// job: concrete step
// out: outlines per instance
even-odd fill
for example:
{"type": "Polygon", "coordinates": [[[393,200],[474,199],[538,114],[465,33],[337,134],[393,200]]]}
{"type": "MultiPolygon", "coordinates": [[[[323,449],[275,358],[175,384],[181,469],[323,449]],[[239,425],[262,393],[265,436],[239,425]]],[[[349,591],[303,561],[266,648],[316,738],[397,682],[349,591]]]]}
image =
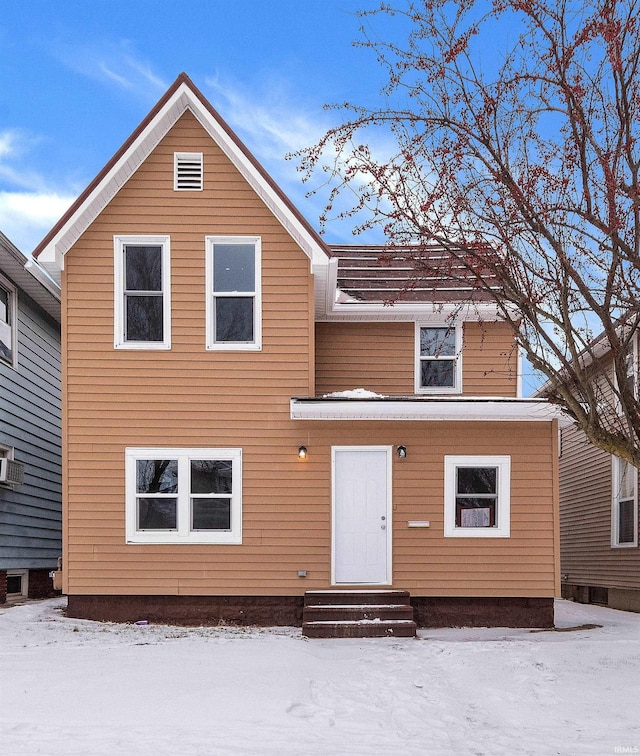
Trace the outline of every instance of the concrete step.
{"type": "Polygon", "coordinates": [[[377,619],[382,620],[413,620],[414,615],[413,608],[408,604],[328,604],[307,606],[304,609],[304,621],[348,621],[371,620],[377,619]]]}
{"type": "Polygon", "coordinates": [[[415,637],[416,625],[408,591],[386,590],[352,590],[310,591],[305,593],[302,631],[303,635],[313,638],[415,637]]]}
{"type": "Polygon", "coordinates": [[[362,605],[365,604],[409,604],[410,595],[408,591],[392,590],[381,590],[347,590],[307,591],[305,594],[305,606],[337,604],[345,605],[350,604],[362,605]]]}
{"type": "Polygon", "coordinates": [[[369,638],[392,637],[415,637],[416,631],[416,623],[409,620],[361,620],[359,621],[319,621],[303,622],[302,629],[303,635],[310,638],[369,638]]]}

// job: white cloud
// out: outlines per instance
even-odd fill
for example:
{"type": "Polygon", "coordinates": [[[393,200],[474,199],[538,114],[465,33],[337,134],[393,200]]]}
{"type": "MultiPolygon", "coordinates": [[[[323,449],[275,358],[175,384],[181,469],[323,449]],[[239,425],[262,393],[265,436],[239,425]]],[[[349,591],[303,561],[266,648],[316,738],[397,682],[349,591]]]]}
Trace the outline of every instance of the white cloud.
{"type": "MultiPolygon", "coordinates": [[[[207,94],[222,116],[237,133],[315,229],[319,227],[319,220],[328,199],[328,188],[322,185],[326,178],[319,169],[315,179],[303,184],[296,159],[285,161],[285,155],[317,143],[324,134],[344,116],[339,113],[325,111],[322,103],[292,92],[288,82],[276,76],[271,76],[252,89],[233,81],[222,82],[220,76],[210,76],[205,81],[207,94]],[[312,196],[307,198],[307,192],[319,186],[319,190],[312,196]]],[[[380,238],[373,239],[371,234],[361,239],[353,239],[352,230],[357,221],[349,219],[327,222],[326,236],[333,241],[349,242],[361,241],[381,242],[380,238]]],[[[367,138],[372,154],[391,155],[397,144],[386,135],[370,133],[367,138]]],[[[339,209],[346,209],[350,199],[346,196],[338,200],[339,209]]]]}
{"type": "Polygon", "coordinates": [[[145,100],[153,101],[170,85],[153,71],[150,63],[138,57],[130,40],[101,42],[95,41],[90,44],[63,43],[58,42],[53,45],[53,53],[62,63],[75,72],[104,84],[114,85],[120,89],[134,94],[145,100]]]}
{"type": "Polygon", "coordinates": [[[222,83],[219,77],[210,77],[205,80],[206,85],[213,93],[211,98],[223,117],[250,142],[261,160],[274,159],[282,160],[287,152],[291,152],[313,143],[324,133],[328,124],[320,106],[311,110],[311,106],[304,107],[299,100],[294,104],[284,82],[272,78],[257,92],[251,92],[234,82],[226,85],[222,83]]]}
{"type": "Polygon", "coordinates": [[[39,142],[38,138],[24,133],[18,130],[7,129],[0,132],[0,230],[24,252],[29,253],[75,198],[73,192],[50,188],[42,175],[28,168],[25,164],[25,157],[33,146],[39,142]],[[14,166],[20,160],[19,168],[14,166]]]}
{"type": "Polygon", "coordinates": [[[0,191],[0,229],[24,254],[29,254],[50,228],[56,222],[75,199],[73,195],[64,195],[53,192],[22,192],[0,191]]]}
{"type": "Polygon", "coordinates": [[[0,159],[15,152],[15,147],[17,132],[10,130],[0,131],[0,159]]]}

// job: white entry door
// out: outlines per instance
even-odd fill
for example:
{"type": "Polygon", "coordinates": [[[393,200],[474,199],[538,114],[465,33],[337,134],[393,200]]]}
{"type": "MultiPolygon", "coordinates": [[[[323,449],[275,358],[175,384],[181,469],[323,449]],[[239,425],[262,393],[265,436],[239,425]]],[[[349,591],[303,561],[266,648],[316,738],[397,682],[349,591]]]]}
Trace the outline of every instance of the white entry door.
{"type": "Polygon", "coordinates": [[[333,447],[333,572],[335,584],[389,584],[391,579],[391,447],[333,447]]]}

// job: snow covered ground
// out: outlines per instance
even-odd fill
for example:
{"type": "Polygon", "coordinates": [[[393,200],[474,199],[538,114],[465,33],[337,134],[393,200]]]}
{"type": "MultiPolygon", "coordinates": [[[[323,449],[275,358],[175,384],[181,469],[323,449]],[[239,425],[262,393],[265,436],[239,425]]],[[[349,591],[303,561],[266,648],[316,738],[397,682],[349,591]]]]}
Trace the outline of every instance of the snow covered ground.
{"type": "Polygon", "coordinates": [[[36,754],[75,756],[158,755],[341,756],[485,754],[491,756],[640,753],[640,615],[558,601],[556,619],[560,629],[595,623],[599,628],[544,632],[503,629],[420,630],[419,639],[307,640],[294,628],[259,629],[118,625],[65,618],[63,598],[0,608],[0,752],[5,756],[36,754]]]}

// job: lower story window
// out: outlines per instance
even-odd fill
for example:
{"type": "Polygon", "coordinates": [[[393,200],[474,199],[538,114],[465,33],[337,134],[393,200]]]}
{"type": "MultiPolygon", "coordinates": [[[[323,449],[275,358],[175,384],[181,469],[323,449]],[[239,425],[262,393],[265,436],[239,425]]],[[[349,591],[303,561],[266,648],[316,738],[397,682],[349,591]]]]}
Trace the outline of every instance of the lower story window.
{"type": "Polygon", "coordinates": [[[638,545],[637,469],[624,460],[613,456],[612,534],[612,547],[633,547],[638,545]]]}
{"type": "Polygon", "coordinates": [[[241,543],[242,514],[241,507],[242,473],[241,466],[242,458],[240,449],[212,449],[130,448],[126,451],[126,495],[127,543],[241,543]]]}
{"type": "Polygon", "coordinates": [[[462,537],[508,537],[510,533],[510,456],[485,456],[445,456],[445,536],[462,537]]]}

